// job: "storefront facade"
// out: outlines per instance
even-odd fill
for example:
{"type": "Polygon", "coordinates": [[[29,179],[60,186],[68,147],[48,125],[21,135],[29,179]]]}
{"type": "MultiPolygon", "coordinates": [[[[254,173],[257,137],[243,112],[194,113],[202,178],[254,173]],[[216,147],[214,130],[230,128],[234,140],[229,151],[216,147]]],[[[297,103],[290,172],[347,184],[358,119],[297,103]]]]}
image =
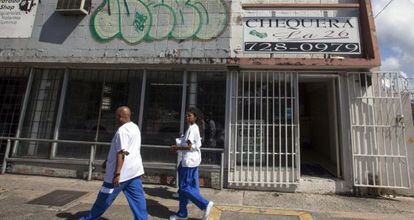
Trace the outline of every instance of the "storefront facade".
{"type": "Polygon", "coordinates": [[[114,110],[123,104],[132,108],[134,121],[142,131],[144,164],[151,182],[172,183],[177,159],[167,148],[185,130],[184,117],[185,109],[192,106],[199,108],[204,114],[203,168],[204,186],[274,190],[307,191],[349,192],[358,187],[410,188],[410,154],[407,148],[407,130],[403,122],[405,109],[404,95],[405,81],[398,73],[373,72],[380,64],[369,0],[340,2],[328,1],[308,1],[301,3],[286,1],[252,1],[203,0],[185,1],[131,0],[121,1],[113,0],[92,1],[85,15],[69,13],[61,1],[46,0],[35,4],[27,14],[36,12],[31,37],[17,31],[0,39],[1,136],[5,137],[2,142],[2,150],[6,156],[2,169],[9,172],[88,178],[99,178],[101,174],[99,165],[105,158],[108,151],[108,143],[116,129],[113,120],[114,110]]]}

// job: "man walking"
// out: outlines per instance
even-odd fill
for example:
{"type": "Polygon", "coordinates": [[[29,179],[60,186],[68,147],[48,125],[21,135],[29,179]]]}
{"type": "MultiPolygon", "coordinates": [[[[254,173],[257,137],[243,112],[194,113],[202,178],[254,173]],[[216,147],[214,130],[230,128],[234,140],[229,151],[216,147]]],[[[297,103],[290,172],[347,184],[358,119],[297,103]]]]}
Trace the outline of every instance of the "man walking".
{"type": "Polygon", "coordinates": [[[131,121],[131,112],[129,108],[123,105],[116,110],[116,123],[120,126],[117,131],[112,140],[110,150],[107,157],[106,167],[106,171],[103,185],[91,210],[88,214],[79,219],[85,220],[94,219],[99,219],[102,214],[107,210],[120,192],[123,191],[136,220],[147,220],[148,217],[145,198],[141,180],[141,177],[144,173],[140,151],[141,145],[141,135],[138,126],[131,121]]]}

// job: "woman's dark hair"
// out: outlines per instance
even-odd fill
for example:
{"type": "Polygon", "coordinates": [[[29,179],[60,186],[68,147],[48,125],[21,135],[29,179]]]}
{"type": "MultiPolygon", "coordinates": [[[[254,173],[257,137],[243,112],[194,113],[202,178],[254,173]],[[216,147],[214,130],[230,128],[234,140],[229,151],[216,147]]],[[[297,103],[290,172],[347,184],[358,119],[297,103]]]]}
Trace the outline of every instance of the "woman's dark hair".
{"type": "Polygon", "coordinates": [[[197,124],[199,128],[200,134],[201,137],[204,138],[204,130],[205,124],[204,126],[203,116],[201,112],[198,108],[194,107],[191,107],[187,109],[188,114],[189,113],[192,113],[196,118],[196,124],[197,124]]]}

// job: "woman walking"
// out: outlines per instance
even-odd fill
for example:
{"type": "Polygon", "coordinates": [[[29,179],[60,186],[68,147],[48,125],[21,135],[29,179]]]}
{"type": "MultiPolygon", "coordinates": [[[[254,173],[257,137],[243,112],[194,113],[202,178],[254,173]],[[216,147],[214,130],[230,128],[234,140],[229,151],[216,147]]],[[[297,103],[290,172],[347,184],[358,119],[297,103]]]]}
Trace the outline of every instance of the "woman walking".
{"type": "Polygon", "coordinates": [[[190,108],[186,114],[186,121],[189,126],[182,140],[181,144],[173,145],[171,150],[181,153],[181,161],[178,168],[179,184],[179,211],[174,215],[170,216],[169,220],[186,220],[188,217],[187,205],[190,200],[193,203],[199,208],[204,211],[203,220],[208,220],[208,217],[214,204],[212,201],[208,201],[200,195],[199,188],[199,180],[198,167],[201,162],[201,139],[199,127],[201,124],[200,112],[195,108],[190,108]]]}

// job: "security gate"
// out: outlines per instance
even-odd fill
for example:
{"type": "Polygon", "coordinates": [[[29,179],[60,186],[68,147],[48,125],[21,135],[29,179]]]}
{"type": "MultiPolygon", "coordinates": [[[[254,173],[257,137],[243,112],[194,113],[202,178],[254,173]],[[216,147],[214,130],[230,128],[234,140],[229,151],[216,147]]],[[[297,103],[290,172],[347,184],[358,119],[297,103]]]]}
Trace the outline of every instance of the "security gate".
{"type": "Polygon", "coordinates": [[[407,152],[405,128],[401,96],[404,80],[399,73],[348,73],[346,78],[350,108],[350,118],[352,142],[354,186],[363,187],[402,188],[410,188],[410,183],[409,168],[407,158],[407,152]]]}
{"type": "MultiPolygon", "coordinates": [[[[21,113],[22,105],[26,90],[28,78],[30,73],[28,68],[0,67],[0,133],[0,137],[11,137],[16,135],[17,130],[21,113]]],[[[0,140],[0,166],[2,166],[6,151],[6,140],[0,140]]]]}
{"type": "Polygon", "coordinates": [[[297,184],[300,178],[299,139],[298,84],[298,73],[286,72],[269,72],[248,71],[244,72],[232,72],[229,77],[229,89],[231,99],[229,109],[229,127],[228,178],[229,186],[253,186],[272,187],[283,184],[284,185],[297,184]]]}

